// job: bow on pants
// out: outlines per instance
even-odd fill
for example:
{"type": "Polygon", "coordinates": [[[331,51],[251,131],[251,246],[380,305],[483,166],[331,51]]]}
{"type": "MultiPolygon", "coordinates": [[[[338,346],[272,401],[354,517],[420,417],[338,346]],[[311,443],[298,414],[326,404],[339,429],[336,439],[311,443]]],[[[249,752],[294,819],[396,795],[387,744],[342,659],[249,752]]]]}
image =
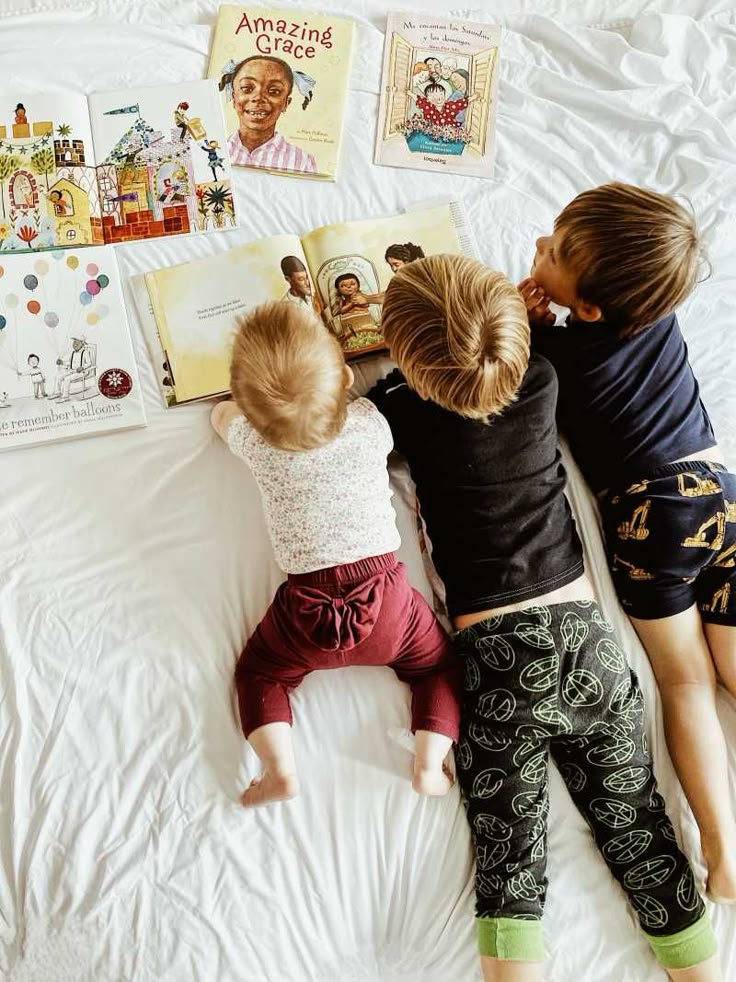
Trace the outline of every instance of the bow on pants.
{"type": "Polygon", "coordinates": [[[348,650],[358,645],[371,634],[381,608],[384,591],[384,576],[382,574],[359,584],[343,596],[333,596],[314,587],[302,586],[295,588],[295,598],[298,602],[304,633],[308,635],[314,644],[325,650],[348,650]]]}

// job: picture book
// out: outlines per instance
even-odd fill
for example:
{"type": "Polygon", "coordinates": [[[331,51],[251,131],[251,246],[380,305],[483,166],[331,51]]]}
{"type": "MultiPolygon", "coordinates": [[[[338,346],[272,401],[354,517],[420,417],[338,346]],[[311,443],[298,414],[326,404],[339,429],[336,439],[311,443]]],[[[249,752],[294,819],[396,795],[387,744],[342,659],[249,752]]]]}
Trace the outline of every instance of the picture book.
{"type": "Polygon", "coordinates": [[[18,103],[15,97],[4,97],[6,123],[0,126],[0,254],[97,245],[224,228],[235,224],[230,168],[220,101],[216,84],[199,80],[162,86],[91,94],[35,94],[18,103]]]}
{"type": "Polygon", "coordinates": [[[458,202],[446,202],[395,216],[324,226],[302,236],[282,235],[252,242],[201,260],[151,272],[134,279],[132,285],[141,322],[149,344],[159,384],[167,406],[228,393],[230,349],[238,315],[263,302],[282,301],[315,311],[339,340],[347,359],[386,349],[381,330],[381,308],[389,280],[402,265],[434,253],[473,254],[473,246],[462,209],[458,202]]]}
{"type": "Polygon", "coordinates": [[[389,14],[385,39],[375,158],[376,164],[485,177],[491,176],[493,168],[499,63],[500,28],[492,24],[418,15],[413,12],[389,14]]]}
{"type": "Polygon", "coordinates": [[[145,415],[113,248],[104,246],[75,251],[52,251],[37,255],[0,255],[0,450],[146,425],[145,415]]]}
{"type": "Polygon", "coordinates": [[[345,18],[315,14],[299,9],[269,9],[244,5],[224,5],[219,7],[207,76],[218,83],[224,104],[230,160],[233,165],[260,168],[276,173],[334,181],[337,170],[351,61],[354,24],[345,18]]]}

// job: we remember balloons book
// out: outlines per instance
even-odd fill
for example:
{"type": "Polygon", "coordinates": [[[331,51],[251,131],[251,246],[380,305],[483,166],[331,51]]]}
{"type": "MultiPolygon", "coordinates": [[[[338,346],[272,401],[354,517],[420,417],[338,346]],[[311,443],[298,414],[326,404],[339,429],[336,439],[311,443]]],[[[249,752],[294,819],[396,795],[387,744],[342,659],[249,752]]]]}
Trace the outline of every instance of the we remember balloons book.
{"type": "Polygon", "coordinates": [[[109,247],[92,247],[86,250],[45,252],[39,256],[17,255],[0,256],[0,450],[108,432],[146,425],[142,397],[127,322],[114,250],[109,247]]]}
{"type": "Polygon", "coordinates": [[[200,80],[169,85],[84,95],[64,93],[23,95],[21,102],[13,93],[4,96],[5,105],[17,105],[11,119],[0,121],[0,254],[97,245],[232,227],[235,223],[230,167],[219,95],[213,82],[200,80]]]}
{"type": "Polygon", "coordinates": [[[351,64],[354,22],[340,17],[316,14],[297,8],[270,9],[247,5],[223,5],[219,8],[208,68],[208,78],[216,80],[222,95],[228,136],[227,145],[232,165],[262,169],[279,174],[325,180],[336,179],[351,64]]]}
{"type": "Polygon", "coordinates": [[[426,255],[441,253],[474,254],[473,244],[461,207],[452,201],[395,216],[324,226],[299,237],[283,235],[252,242],[208,258],[149,273],[132,281],[140,319],[149,344],[156,372],[167,406],[228,393],[230,350],[238,316],[262,302],[281,301],[314,311],[341,343],[347,360],[386,349],[381,329],[381,311],[386,288],[397,269],[426,255]]]}
{"type": "Polygon", "coordinates": [[[374,163],[391,166],[490,177],[493,171],[499,66],[500,28],[492,24],[404,12],[389,14],[386,29],[374,163]]]}

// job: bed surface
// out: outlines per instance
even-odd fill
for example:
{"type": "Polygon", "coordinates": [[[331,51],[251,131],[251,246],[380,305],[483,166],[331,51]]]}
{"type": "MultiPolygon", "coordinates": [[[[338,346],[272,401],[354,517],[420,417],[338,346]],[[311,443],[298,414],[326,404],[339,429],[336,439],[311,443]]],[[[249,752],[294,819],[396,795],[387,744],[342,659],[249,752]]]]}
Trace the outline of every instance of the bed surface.
{"type": "MultiPolygon", "coordinates": [[[[458,790],[441,800],[422,800],[411,791],[407,690],[388,669],[352,669],[310,676],[293,698],[302,795],[291,803],[249,813],[237,806],[238,791],[257,770],[233,710],[231,682],[235,659],[279,583],[253,479],[210,431],[207,404],[164,411],[128,290],[129,313],[149,421],[145,429],[4,454],[0,459],[0,977],[22,982],[463,982],[477,978],[473,931],[472,853],[458,790]]],[[[234,177],[242,227],[226,233],[116,247],[125,276],[215,252],[261,236],[389,213],[438,194],[462,197],[483,260],[519,279],[527,273],[535,236],[547,230],[559,209],[580,190],[614,178],[688,195],[708,240],[714,272],[682,309],[680,318],[704,397],[731,468],[736,467],[736,15],[729,2],[622,0],[613,23],[603,0],[498,2],[493,17],[503,28],[496,176],[491,181],[375,167],[371,165],[386,7],[375,0],[350,6],[358,27],[339,182],[318,184],[239,170],[234,177]]],[[[3,86],[29,98],[38,90],[100,90],[202,77],[217,4],[212,0],[124,0],[74,3],[2,1],[0,19],[3,86]]],[[[664,978],[555,771],[551,783],[549,894],[544,923],[548,982],[659,982],[664,978]]],[[[669,812],[692,860],[699,862],[695,828],[667,757],[657,696],[648,664],[614,598],[590,495],[573,465],[569,491],[599,598],[624,640],[648,698],[650,743],[669,812]]],[[[396,507],[411,579],[429,596],[414,530],[411,486],[402,467],[393,467],[396,507]]],[[[726,978],[736,978],[736,913],[714,908],[726,978]]],[[[736,757],[736,706],[724,695],[719,706],[736,757]]],[[[405,0],[399,7],[447,13],[440,2],[405,0]]],[[[304,7],[346,13],[339,0],[320,0],[304,7]]],[[[454,12],[470,19],[492,19],[480,5],[454,12]]],[[[381,370],[375,361],[357,372],[364,386],[381,370]]]]}

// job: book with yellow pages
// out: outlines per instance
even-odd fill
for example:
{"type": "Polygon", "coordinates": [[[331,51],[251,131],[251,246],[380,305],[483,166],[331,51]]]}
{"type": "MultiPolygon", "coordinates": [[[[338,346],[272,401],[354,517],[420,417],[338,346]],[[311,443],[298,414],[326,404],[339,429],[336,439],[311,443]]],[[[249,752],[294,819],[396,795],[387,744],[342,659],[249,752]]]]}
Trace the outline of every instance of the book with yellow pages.
{"type": "Polygon", "coordinates": [[[354,24],[345,18],[315,14],[304,10],[270,9],[248,6],[223,5],[219,8],[208,69],[208,78],[217,80],[222,95],[228,135],[228,149],[232,165],[261,168],[275,173],[334,181],[337,169],[351,61],[354,24]]]}
{"type": "Polygon", "coordinates": [[[229,387],[230,349],[238,315],[263,302],[282,301],[315,311],[340,341],[347,360],[386,349],[381,330],[381,308],[388,283],[399,266],[431,254],[446,253],[474,255],[474,246],[459,202],[442,202],[394,216],[323,226],[302,236],[280,235],[242,245],[210,257],[132,278],[133,293],[165,403],[170,406],[225,394],[229,387]]]}

